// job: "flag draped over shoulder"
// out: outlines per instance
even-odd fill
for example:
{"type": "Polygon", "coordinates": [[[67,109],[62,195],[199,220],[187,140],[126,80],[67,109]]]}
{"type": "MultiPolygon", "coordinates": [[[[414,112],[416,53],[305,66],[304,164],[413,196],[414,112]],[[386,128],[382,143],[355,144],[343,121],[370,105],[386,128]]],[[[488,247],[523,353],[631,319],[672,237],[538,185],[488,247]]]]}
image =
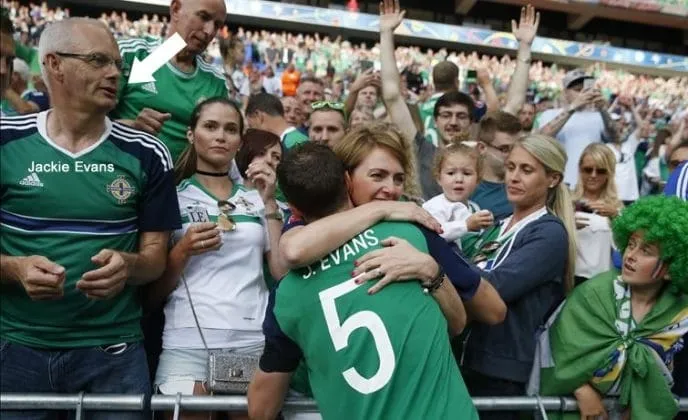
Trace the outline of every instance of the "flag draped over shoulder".
{"type": "Polygon", "coordinates": [[[666,287],[652,309],[638,325],[632,320],[630,304],[630,288],[621,279],[618,272],[611,271],[592,278],[576,288],[539,337],[537,353],[528,393],[549,396],[567,395],[588,382],[604,396],[618,396],[622,407],[631,407],[631,420],[672,420],[678,411],[678,401],[671,392],[673,357],[683,346],[682,338],[688,330],[688,296],[676,294],[666,287]]]}

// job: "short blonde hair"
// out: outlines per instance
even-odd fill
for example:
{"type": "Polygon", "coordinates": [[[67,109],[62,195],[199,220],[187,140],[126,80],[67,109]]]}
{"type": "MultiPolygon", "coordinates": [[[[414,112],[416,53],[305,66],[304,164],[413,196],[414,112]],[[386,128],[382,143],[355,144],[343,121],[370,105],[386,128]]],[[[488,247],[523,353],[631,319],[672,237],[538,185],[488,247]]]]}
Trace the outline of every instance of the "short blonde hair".
{"type": "Polygon", "coordinates": [[[380,123],[376,123],[356,128],[348,133],[332,148],[336,154],[343,162],[347,171],[352,173],[370,153],[377,148],[384,149],[393,155],[401,166],[406,176],[404,187],[404,193],[413,196],[421,196],[416,167],[415,158],[410,142],[406,141],[400,132],[394,127],[388,124],[380,123]]]}

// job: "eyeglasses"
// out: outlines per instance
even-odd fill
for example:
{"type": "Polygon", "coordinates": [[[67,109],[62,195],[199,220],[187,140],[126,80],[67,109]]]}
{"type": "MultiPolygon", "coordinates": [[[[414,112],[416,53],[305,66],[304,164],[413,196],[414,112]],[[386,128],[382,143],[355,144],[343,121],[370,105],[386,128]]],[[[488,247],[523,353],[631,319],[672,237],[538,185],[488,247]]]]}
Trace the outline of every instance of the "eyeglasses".
{"type": "Polygon", "coordinates": [[[61,57],[78,59],[84,62],[97,69],[101,69],[113,65],[121,72],[124,67],[123,61],[120,59],[115,59],[108,55],[103,53],[80,54],[57,52],[54,53],[61,57]]]}
{"type": "Polygon", "coordinates": [[[470,115],[466,113],[462,112],[457,113],[445,112],[441,112],[438,114],[438,118],[445,119],[450,119],[455,116],[458,120],[468,120],[470,119],[470,115]]]}
{"type": "Polygon", "coordinates": [[[487,146],[496,150],[505,155],[509,154],[511,151],[513,147],[514,146],[510,145],[494,146],[495,145],[485,143],[487,146]]]}
{"type": "Polygon", "coordinates": [[[603,176],[608,174],[608,170],[604,168],[584,167],[583,166],[582,171],[587,175],[591,175],[595,172],[598,176],[599,175],[603,176]]]}
{"type": "Polygon", "coordinates": [[[225,231],[232,231],[236,230],[236,223],[230,214],[237,207],[232,203],[226,200],[222,200],[217,202],[218,208],[220,212],[218,216],[218,229],[225,231]]]}

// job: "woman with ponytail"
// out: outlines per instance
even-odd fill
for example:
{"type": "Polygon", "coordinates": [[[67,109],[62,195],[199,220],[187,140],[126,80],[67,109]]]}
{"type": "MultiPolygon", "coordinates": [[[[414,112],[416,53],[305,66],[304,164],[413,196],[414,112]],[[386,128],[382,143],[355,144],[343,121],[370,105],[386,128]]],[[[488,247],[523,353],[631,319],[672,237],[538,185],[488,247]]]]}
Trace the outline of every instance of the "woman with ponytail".
{"type": "MultiPolygon", "coordinates": [[[[471,396],[524,396],[534,358],[536,333],[549,315],[573,286],[574,265],[576,256],[574,215],[569,192],[562,179],[567,159],[565,151],[558,142],[547,136],[532,134],[518,140],[506,160],[505,183],[508,199],[514,210],[513,215],[490,229],[486,229],[476,240],[464,244],[464,251],[481,272],[482,277],[493,285],[507,305],[507,317],[502,324],[490,326],[479,322],[474,323],[464,345],[464,351],[461,362],[463,374],[471,396]]],[[[483,419],[518,419],[518,413],[491,412],[482,414],[483,419]]]]}

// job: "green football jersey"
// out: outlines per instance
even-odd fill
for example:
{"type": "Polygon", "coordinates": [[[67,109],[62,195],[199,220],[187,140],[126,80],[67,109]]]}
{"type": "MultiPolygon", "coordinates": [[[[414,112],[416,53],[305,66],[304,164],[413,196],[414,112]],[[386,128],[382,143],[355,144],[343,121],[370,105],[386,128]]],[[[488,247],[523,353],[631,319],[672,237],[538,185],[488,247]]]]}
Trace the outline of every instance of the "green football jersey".
{"type": "Polygon", "coordinates": [[[351,277],[355,260],[368,252],[381,248],[381,241],[391,236],[403,238],[421,251],[428,252],[428,242],[419,227],[406,223],[383,222],[371,227],[311,266],[290,272],[279,284],[271,300],[264,326],[266,349],[275,349],[274,358],[264,354],[260,368],[281,371],[279,367],[266,366],[270,360],[299,360],[292,355],[299,353],[305,362],[314,396],[324,419],[444,419],[448,418],[479,419],[464,384],[450,348],[446,321],[436,301],[424,293],[419,282],[394,283],[371,297],[367,292],[372,283],[357,285],[351,277]]]}
{"type": "Polygon", "coordinates": [[[424,126],[425,135],[427,140],[437,146],[439,143],[439,133],[435,124],[434,113],[435,106],[438,100],[444,93],[434,93],[429,100],[421,104],[419,109],[424,126]]]}
{"type": "Polygon", "coordinates": [[[155,82],[139,84],[128,84],[129,73],[136,57],[141,61],[155,50],[162,43],[160,39],[151,37],[121,40],[118,44],[125,68],[120,80],[118,105],[111,115],[116,119],[135,119],[143,108],[150,108],[159,112],[171,114],[171,119],[164,123],[158,137],[168,146],[174,162],[188,144],[186,134],[194,107],[203,100],[213,97],[222,97],[229,98],[229,88],[222,70],[203,61],[199,56],[196,60],[196,70],[191,73],[184,73],[168,62],[154,73],[155,82]]]}
{"type": "Polygon", "coordinates": [[[9,341],[36,348],[71,348],[131,342],[141,339],[140,321],[141,311],[134,286],[126,286],[120,294],[110,299],[99,301],[89,299],[75,286],[85,272],[100,268],[90,259],[105,248],[125,252],[138,252],[139,232],[171,231],[181,226],[171,160],[168,150],[156,138],[118,123],[106,121],[107,130],[94,145],[76,154],[60,147],[47,135],[47,120],[49,111],[26,116],[2,118],[0,132],[0,210],[1,254],[13,256],[41,255],[65,268],[64,296],[57,300],[32,301],[20,284],[0,284],[0,336],[9,341]]]}

